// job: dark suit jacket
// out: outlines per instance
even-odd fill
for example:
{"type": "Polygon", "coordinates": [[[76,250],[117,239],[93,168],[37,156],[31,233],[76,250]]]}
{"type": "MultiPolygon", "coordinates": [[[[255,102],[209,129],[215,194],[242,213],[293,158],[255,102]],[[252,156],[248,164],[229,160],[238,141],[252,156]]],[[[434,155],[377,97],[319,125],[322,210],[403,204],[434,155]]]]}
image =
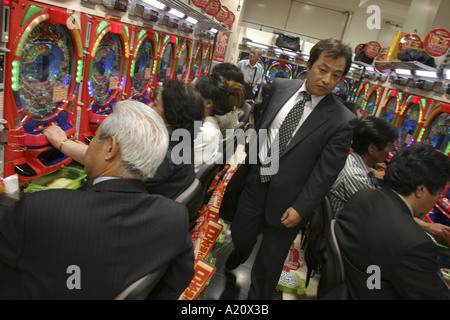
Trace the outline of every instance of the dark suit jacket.
{"type": "MultiPolygon", "coordinates": [[[[438,275],[437,247],[431,239],[419,226],[414,220],[410,211],[405,203],[399,196],[389,189],[379,190],[369,189],[357,192],[337,216],[336,229],[336,235],[341,250],[346,258],[344,266],[348,285],[352,297],[358,299],[450,299],[450,292],[443,281],[438,275]],[[367,286],[367,279],[375,273],[371,270],[367,271],[368,267],[373,265],[379,267],[381,278],[381,288],[369,290],[367,286]]],[[[369,283],[374,283],[373,279],[369,279],[369,283]]]]}
{"type": "MultiPolygon", "coordinates": [[[[279,170],[271,179],[266,202],[266,220],[271,225],[284,228],[280,221],[282,214],[292,205],[302,216],[302,224],[307,223],[311,218],[314,210],[324,198],[344,165],[349,152],[353,133],[353,128],[356,124],[357,118],[332,94],[328,94],[320,102],[302,125],[286,148],[280,159],[279,170]]],[[[263,113],[257,125],[257,130],[268,129],[275,117],[282,107],[303,84],[302,80],[275,79],[263,104],[263,113]]],[[[254,147],[250,146],[250,150],[254,147]]]]}
{"type": "Polygon", "coordinates": [[[189,231],[189,217],[185,206],[161,196],[148,194],[140,181],[136,180],[114,179],[101,182],[84,191],[62,189],[43,191],[27,194],[11,208],[2,207],[0,211],[0,258],[5,264],[0,270],[0,298],[7,299],[112,299],[134,281],[168,263],[168,269],[162,280],[164,284],[156,294],[155,298],[177,299],[190,282],[194,273],[194,256],[189,231]],[[75,272],[66,270],[73,265],[80,268],[81,289],[68,289],[66,282],[75,272]]]}

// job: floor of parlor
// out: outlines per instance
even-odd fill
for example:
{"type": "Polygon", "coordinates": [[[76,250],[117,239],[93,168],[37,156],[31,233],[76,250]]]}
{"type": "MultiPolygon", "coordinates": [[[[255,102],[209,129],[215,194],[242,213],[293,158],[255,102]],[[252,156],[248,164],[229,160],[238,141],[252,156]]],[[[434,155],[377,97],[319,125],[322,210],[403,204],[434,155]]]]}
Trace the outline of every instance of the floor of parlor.
{"type": "MultiPolygon", "coordinates": [[[[231,271],[225,271],[225,262],[228,256],[233,251],[233,244],[231,238],[231,233],[229,229],[229,225],[225,222],[222,242],[217,242],[211,252],[212,262],[215,266],[216,270],[208,284],[196,300],[246,300],[250,284],[250,276],[252,265],[256,255],[260,243],[259,240],[252,254],[248,260],[237,268],[231,271]]],[[[271,300],[307,300],[316,299],[318,281],[320,275],[316,275],[311,278],[307,288],[303,289],[307,270],[303,257],[301,249],[301,235],[299,234],[294,242],[299,254],[300,267],[296,270],[290,270],[298,275],[300,279],[298,289],[293,289],[275,290],[271,300]]]]}

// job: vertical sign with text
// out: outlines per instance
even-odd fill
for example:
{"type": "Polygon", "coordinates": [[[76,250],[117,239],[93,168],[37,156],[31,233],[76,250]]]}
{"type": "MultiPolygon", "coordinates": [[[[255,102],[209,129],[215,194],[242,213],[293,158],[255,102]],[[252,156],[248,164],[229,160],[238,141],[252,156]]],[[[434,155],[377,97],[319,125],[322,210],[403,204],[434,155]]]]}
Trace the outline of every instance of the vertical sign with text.
{"type": "Polygon", "coordinates": [[[225,59],[225,53],[226,55],[230,35],[229,33],[219,32],[214,52],[213,58],[213,62],[216,63],[223,63],[225,59]]]}

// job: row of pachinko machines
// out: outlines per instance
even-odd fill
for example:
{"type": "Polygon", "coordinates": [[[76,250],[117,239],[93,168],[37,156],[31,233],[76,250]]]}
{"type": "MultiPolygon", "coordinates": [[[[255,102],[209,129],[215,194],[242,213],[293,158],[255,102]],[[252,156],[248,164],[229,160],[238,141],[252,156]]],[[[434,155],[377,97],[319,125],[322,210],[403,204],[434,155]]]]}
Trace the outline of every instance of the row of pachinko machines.
{"type": "Polygon", "coordinates": [[[71,163],[72,159],[51,146],[42,132],[47,126],[56,124],[64,130],[69,138],[89,143],[101,121],[111,112],[118,101],[131,98],[150,105],[159,82],[175,79],[188,82],[209,72],[213,50],[213,41],[200,41],[164,33],[151,29],[91,15],[39,2],[18,0],[14,1],[3,1],[1,5],[0,58],[1,82],[0,104],[2,113],[0,153],[3,179],[17,174],[19,183],[29,181],[56,171],[71,163]]]}

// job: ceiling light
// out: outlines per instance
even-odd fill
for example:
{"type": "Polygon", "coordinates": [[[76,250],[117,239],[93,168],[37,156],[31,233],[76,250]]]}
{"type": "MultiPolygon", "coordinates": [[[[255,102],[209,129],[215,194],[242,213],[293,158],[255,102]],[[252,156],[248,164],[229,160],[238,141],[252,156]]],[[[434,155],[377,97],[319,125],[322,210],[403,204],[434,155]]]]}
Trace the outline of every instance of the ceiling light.
{"type": "Polygon", "coordinates": [[[186,15],[182,12],[172,8],[168,13],[173,15],[179,18],[184,18],[185,16],[186,15]]]}
{"type": "Polygon", "coordinates": [[[415,75],[421,77],[438,78],[438,77],[437,73],[432,71],[416,70],[415,73],[415,75]]]}
{"type": "Polygon", "coordinates": [[[158,9],[163,10],[166,8],[166,5],[156,0],[144,0],[142,1],[158,9]]]}
{"type": "Polygon", "coordinates": [[[397,74],[406,75],[411,75],[411,71],[407,69],[395,69],[395,71],[397,74]]]}
{"type": "Polygon", "coordinates": [[[198,22],[199,21],[189,16],[186,18],[186,21],[193,24],[197,24],[198,22]]]}

